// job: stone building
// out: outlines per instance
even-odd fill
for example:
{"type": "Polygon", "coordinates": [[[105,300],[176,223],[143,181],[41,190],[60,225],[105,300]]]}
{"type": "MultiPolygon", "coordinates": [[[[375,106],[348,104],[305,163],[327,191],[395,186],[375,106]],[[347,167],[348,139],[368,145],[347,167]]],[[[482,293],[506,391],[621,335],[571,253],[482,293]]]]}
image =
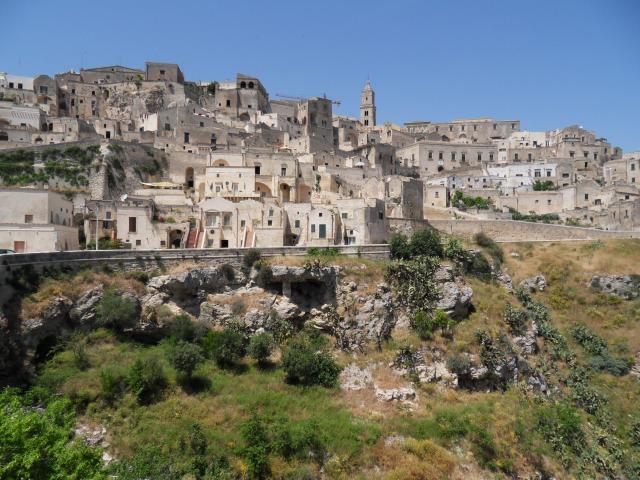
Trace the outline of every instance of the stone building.
{"type": "Polygon", "coordinates": [[[0,248],[12,249],[16,252],[33,252],[75,250],[79,249],[78,230],[73,224],[73,203],[65,198],[62,194],[47,190],[27,189],[0,188],[0,248]]]}
{"type": "Polygon", "coordinates": [[[145,62],[145,72],[144,79],[147,81],[162,81],[183,84],[184,82],[184,76],[180,68],[177,64],[167,63],[145,62]]]}
{"type": "Polygon", "coordinates": [[[464,119],[441,123],[426,121],[409,122],[404,124],[406,132],[415,135],[418,140],[425,138],[431,133],[443,141],[458,141],[463,140],[472,143],[486,143],[495,140],[508,138],[512,133],[520,130],[520,120],[495,120],[488,118],[479,118],[477,119],[464,119]]]}

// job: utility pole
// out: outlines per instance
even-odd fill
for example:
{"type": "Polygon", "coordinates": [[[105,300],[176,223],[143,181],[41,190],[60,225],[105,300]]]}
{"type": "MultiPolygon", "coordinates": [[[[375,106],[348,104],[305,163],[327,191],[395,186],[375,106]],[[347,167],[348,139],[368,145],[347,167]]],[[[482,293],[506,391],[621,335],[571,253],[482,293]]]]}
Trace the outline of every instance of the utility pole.
{"type": "Polygon", "coordinates": [[[99,248],[98,247],[99,241],[98,237],[99,221],[99,203],[96,203],[96,234],[95,245],[95,249],[97,252],[99,248]]]}

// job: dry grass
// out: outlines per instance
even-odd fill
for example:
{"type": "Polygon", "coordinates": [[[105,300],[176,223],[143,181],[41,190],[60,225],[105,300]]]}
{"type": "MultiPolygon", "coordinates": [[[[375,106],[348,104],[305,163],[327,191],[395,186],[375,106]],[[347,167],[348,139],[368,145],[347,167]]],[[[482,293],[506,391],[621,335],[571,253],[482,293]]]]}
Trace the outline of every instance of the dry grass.
{"type": "Polygon", "coordinates": [[[96,272],[90,270],[86,270],[64,279],[57,279],[47,278],[40,286],[37,291],[22,300],[20,314],[21,320],[39,317],[54,297],[65,297],[74,302],[91,288],[101,285],[106,288],[113,287],[124,292],[130,292],[142,296],[145,292],[145,287],[141,282],[133,278],[127,278],[124,274],[96,272]]]}

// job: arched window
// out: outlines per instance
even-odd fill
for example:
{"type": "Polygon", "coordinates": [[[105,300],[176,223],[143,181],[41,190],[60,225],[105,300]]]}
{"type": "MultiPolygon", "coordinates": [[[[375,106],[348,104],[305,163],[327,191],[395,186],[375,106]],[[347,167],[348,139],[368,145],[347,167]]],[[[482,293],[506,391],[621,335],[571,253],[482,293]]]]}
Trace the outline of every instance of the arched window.
{"type": "Polygon", "coordinates": [[[254,82],[250,81],[248,84],[248,88],[253,89],[254,87],[254,82]]]}
{"type": "Polygon", "coordinates": [[[240,83],[240,87],[242,88],[246,88],[246,86],[247,86],[245,81],[243,81],[240,83]]]}

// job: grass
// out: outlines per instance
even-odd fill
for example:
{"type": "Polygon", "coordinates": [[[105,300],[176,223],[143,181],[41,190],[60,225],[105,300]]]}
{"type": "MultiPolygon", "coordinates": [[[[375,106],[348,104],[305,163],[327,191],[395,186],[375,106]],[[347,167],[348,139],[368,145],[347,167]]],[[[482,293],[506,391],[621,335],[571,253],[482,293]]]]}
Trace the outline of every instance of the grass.
{"type": "MultiPolygon", "coordinates": [[[[302,388],[285,384],[281,368],[260,369],[253,361],[243,360],[245,369],[222,370],[209,360],[195,371],[197,388],[185,389],[166,360],[169,343],[145,346],[122,340],[102,329],[85,336],[90,367],[82,371],[75,366],[71,347],[61,349],[40,371],[38,384],[71,396],[85,423],[106,425],[114,453],[126,457],[145,445],[153,445],[161,455],[174,456],[179,463],[187,461],[179,447],[187,429],[195,422],[201,425],[212,448],[229,456],[236,471],[245,468],[238,449],[243,444],[238,427],[256,411],[270,423],[284,416],[291,421],[314,420],[329,452],[324,468],[326,478],[387,479],[453,478],[463,479],[529,477],[541,471],[559,478],[571,478],[535,426],[540,400],[517,385],[504,392],[468,392],[430,383],[417,386],[418,398],[413,407],[377,400],[372,389],[348,392],[317,387],[302,388]],[[161,401],[141,407],[129,393],[109,407],[100,398],[99,371],[104,368],[124,373],[138,357],[156,357],[169,375],[169,385],[161,401]],[[384,443],[392,436],[403,436],[404,442],[384,443]]],[[[553,321],[583,363],[589,355],[570,336],[570,327],[579,321],[606,340],[614,356],[634,355],[640,348],[640,301],[620,301],[590,290],[586,283],[597,273],[629,274],[640,262],[640,242],[631,240],[609,240],[600,242],[502,244],[505,253],[503,266],[518,284],[521,279],[541,273],[547,278],[549,288],[532,296],[548,305],[553,321]]],[[[378,352],[373,346],[363,354],[335,353],[342,366],[352,362],[371,370],[375,384],[383,388],[406,386],[411,380],[397,376],[390,365],[401,346],[428,347],[430,353],[445,358],[455,352],[478,353],[475,332],[482,329],[496,334],[508,330],[503,318],[507,303],[520,304],[499,285],[469,278],[465,279],[474,291],[473,302],[477,311],[456,326],[453,341],[437,337],[434,341],[422,342],[412,331],[401,329],[378,352]]],[[[617,434],[628,448],[628,433],[640,399],[637,379],[631,376],[615,377],[606,373],[592,372],[591,385],[610,399],[607,406],[617,434]]],[[[373,291],[383,279],[386,263],[339,256],[328,262],[340,266],[344,280],[357,282],[358,291],[373,291]]],[[[58,292],[74,296],[95,282],[132,282],[114,275],[92,274],[81,283],[82,276],[63,285],[46,282],[30,299],[37,303],[58,292]]],[[[318,476],[320,467],[311,459],[284,459],[271,454],[271,467],[284,479],[304,470],[318,476]]],[[[308,257],[277,257],[269,260],[274,264],[303,265],[308,257]]],[[[531,367],[542,368],[542,355],[529,357],[531,367]]],[[[123,288],[140,288],[141,283],[122,284],[123,288]]]]}

